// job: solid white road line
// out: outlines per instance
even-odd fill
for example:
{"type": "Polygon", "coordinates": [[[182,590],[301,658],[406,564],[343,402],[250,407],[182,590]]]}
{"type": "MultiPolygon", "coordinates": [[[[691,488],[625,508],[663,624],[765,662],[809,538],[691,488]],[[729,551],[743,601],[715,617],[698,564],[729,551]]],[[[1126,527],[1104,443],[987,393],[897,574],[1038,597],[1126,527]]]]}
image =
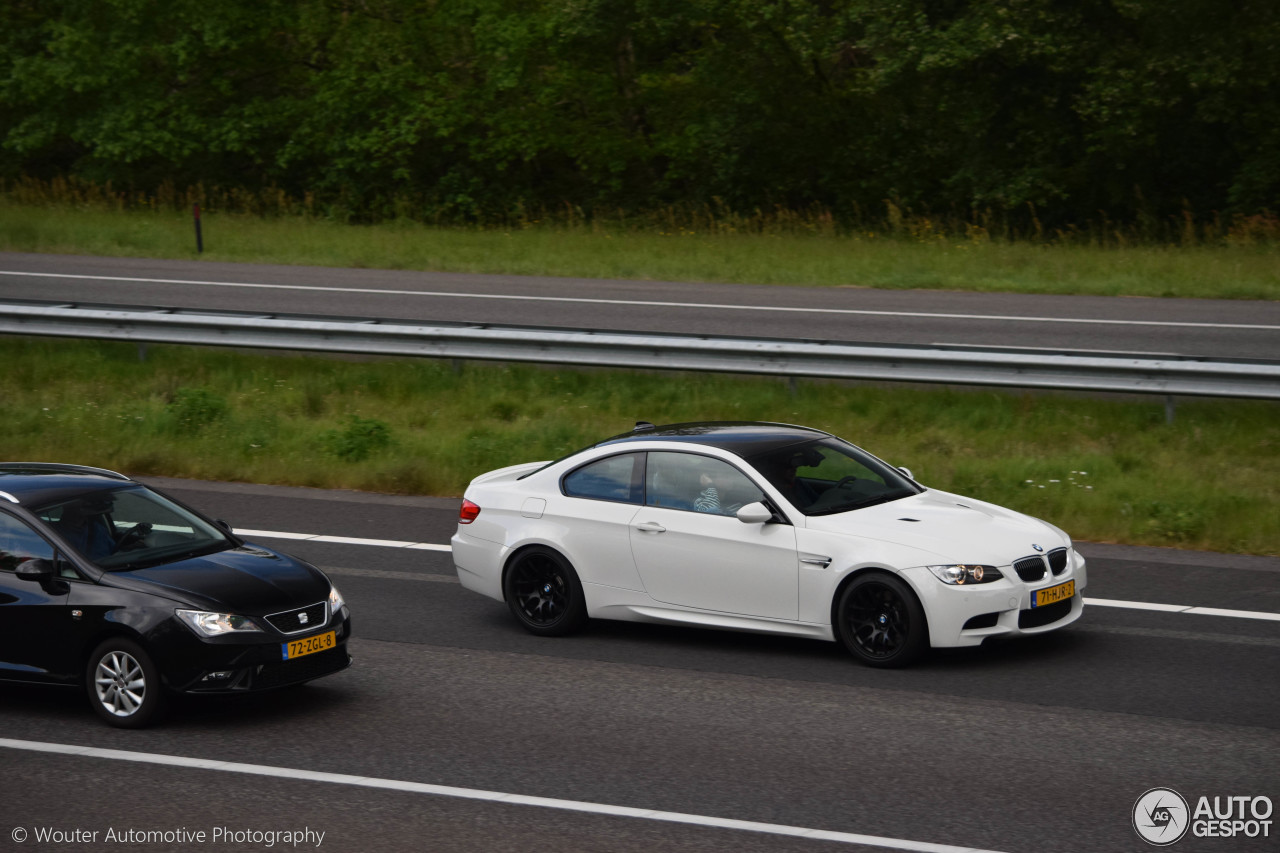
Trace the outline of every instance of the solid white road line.
{"type": "Polygon", "coordinates": [[[1146,610],[1184,613],[1222,617],[1280,621],[1280,613],[1204,607],[1187,605],[1172,605],[1089,598],[1084,601],[1090,606],[1096,606],[1146,610]]]}
{"type": "Polygon", "coordinates": [[[45,273],[0,270],[0,276],[15,276],[156,284],[179,284],[212,287],[405,296],[590,304],[624,306],[694,308],[730,311],[751,311],[944,319],[1124,326],[1138,326],[1280,331],[1280,325],[1108,319],[891,311],[686,302],[541,296],[366,288],[352,288],[256,283],[45,273]]]}
{"type": "Polygon", "coordinates": [[[493,802],[508,805],[519,805],[611,816],[837,842],[924,853],[997,853],[973,848],[759,822],[506,793],[379,778],[177,756],[0,738],[0,748],[213,771],[236,773],[493,802]]]}
{"type": "MultiPolygon", "coordinates": [[[[236,529],[237,535],[247,538],[257,538],[310,541],[328,543],[372,546],[443,552],[451,552],[451,546],[445,544],[419,543],[404,541],[258,530],[236,529]]],[[[1280,621],[1280,613],[1214,608],[1206,607],[1104,599],[1088,597],[1084,599],[1087,605],[1094,606],[1177,613],[1184,613],[1234,618],[1280,621]]]]}

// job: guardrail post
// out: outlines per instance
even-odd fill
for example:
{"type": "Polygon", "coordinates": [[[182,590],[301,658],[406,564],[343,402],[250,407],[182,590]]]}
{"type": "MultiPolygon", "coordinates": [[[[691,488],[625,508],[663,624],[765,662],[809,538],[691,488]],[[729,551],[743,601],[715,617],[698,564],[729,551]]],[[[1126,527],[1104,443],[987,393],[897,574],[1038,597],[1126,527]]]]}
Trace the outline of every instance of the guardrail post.
{"type": "Polygon", "coordinates": [[[1165,395],[1165,412],[1166,424],[1173,424],[1175,419],[1175,401],[1173,395],[1165,395]]]}

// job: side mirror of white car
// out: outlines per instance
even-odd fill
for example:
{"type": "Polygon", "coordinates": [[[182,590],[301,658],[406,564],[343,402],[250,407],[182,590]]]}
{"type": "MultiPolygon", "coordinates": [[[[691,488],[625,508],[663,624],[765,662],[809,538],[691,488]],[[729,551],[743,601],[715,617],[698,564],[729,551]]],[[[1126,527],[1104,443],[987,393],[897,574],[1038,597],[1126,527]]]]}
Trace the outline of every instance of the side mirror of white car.
{"type": "Polygon", "coordinates": [[[774,518],[773,512],[762,502],[753,502],[743,506],[737,511],[736,516],[741,522],[748,524],[760,524],[768,522],[774,518]]]}

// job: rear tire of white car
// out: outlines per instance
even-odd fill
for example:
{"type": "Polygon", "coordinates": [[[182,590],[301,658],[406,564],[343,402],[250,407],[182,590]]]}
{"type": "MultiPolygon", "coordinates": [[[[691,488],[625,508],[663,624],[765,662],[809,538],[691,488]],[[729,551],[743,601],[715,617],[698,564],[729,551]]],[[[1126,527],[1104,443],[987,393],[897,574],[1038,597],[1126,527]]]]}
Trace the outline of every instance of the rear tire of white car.
{"type": "Polygon", "coordinates": [[[911,589],[898,578],[884,572],[865,572],[858,575],[841,590],[834,614],[836,634],[847,650],[864,664],[881,668],[896,668],[906,666],[920,658],[928,647],[928,630],[923,610],[911,589]]]}
{"type": "Polygon", "coordinates": [[[587,617],[584,595],[578,576],[569,562],[559,553],[549,548],[534,546],[519,552],[508,566],[504,580],[504,597],[512,613],[525,629],[538,636],[562,636],[576,631],[586,623],[587,617]]]}

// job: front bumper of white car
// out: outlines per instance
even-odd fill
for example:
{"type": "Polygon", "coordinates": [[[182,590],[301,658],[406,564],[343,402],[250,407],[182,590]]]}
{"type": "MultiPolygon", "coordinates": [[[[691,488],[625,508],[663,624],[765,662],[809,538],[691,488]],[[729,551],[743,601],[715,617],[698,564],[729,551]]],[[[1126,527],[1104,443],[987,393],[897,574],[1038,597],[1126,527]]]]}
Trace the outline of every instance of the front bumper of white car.
{"type": "Polygon", "coordinates": [[[1011,565],[998,567],[1004,577],[991,583],[954,585],[942,583],[928,567],[911,568],[902,572],[919,595],[927,616],[931,645],[935,647],[957,647],[978,645],[992,636],[1016,636],[1043,633],[1069,625],[1081,616],[1083,609],[1083,591],[1088,580],[1084,558],[1071,548],[1065,569],[1056,575],[1046,566],[1043,576],[1025,581],[1011,565]],[[1037,593],[1062,587],[1069,583],[1071,595],[1052,604],[1032,605],[1037,593]]]}

